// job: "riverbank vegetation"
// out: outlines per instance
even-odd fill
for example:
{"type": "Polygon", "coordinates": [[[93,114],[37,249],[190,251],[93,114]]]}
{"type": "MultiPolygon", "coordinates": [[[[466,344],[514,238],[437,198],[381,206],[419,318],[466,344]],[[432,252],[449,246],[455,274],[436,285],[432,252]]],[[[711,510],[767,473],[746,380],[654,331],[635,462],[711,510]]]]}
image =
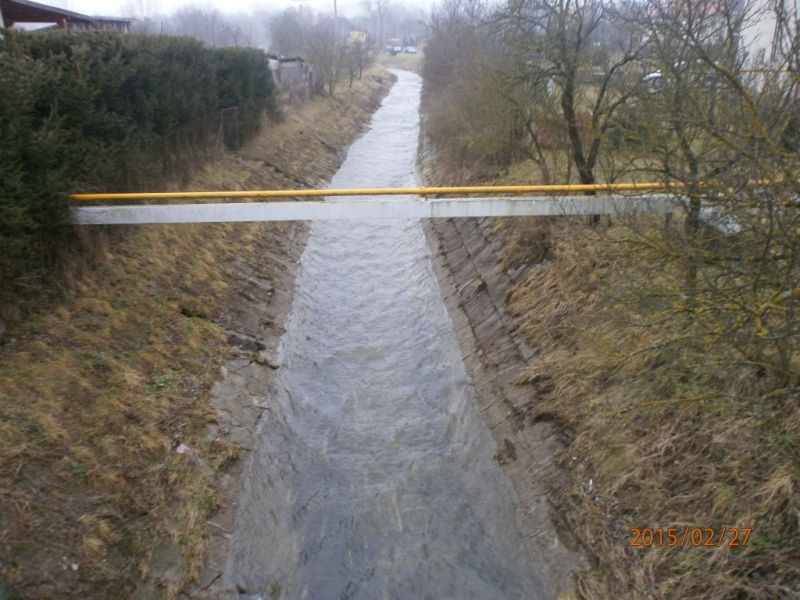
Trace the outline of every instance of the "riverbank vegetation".
{"type": "Polygon", "coordinates": [[[70,227],[69,194],[79,191],[137,191],[185,183],[218,149],[234,148],[255,134],[266,111],[276,117],[275,90],[264,52],[249,48],[209,49],[189,38],[122,35],[115,32],[56,31],[31,33],[8,31],[0,42],[0,132],[3,142],[0,152],[0,188],[4,189],[0,205],[0,320],[6,307],[24,305],[25,299],[48,294],[52,287],[69,279],[76,265],[93,259],[84,255],[92,246],[70,227]]]}
{"type": "Polygon", "coordinates": [[[423,56],[420,51],[414,54],[400,53],[393,55],[384,52],[379,54],[376,58],[376,63],[387,68],[403,70],[420,73],[421,69],[423,56]]]}
{"type": "Polygon", "coordinates": [[[297,9],[292,7],[283,10],[272,17],[268,25],[271,36],[271,46],[274,51],[283,56],[302,56],[313,65],[314,72],[321,76],[320,81],[322,85],[318,91],[333,97],[344,81],[351,87],[356,80],[360,80],[364,71],[373,63],[378,52],[376,41],[366,31],[353,29],[345,18],[338,21],[332,16],[323,14],[315,15],[301,6],[297,9]]]}
{"type": "Polygon", "coordinates": [[[501,266],[520,277],[506,304],[537,357],[518,380],[536,389],[537,401],[528,409],[527,421],[556,420],[573,438],[561,464],[572,476],[570,485],[552,492],[594,563],[577,581],[575,595],[584,598],[791,598],[800,593],[800,512],[796,497],[800,484],[800,423],[798,331],[799,270],[797,108],[794,100],[797,36],[789,19],[774,62],[764,65],[743,45],[741,33],[760,15],[730,2],[608,4],[595,0],[566,3],[532,0],[495,8],[476,2],[450,2],[435,12],[423,67],[426,130],[438,152],[440,183],[537,183],[655,181],[675,186],[676,212],[671,216],[617,216],[612,219],[528,219],[497,221],[497,232],[505,247],[501,266]],[[704,531],[702,543],[667,538],[669,528],[704,531]],[[634,528],[654,531],[647,545],[632,546],[634,528]],[[752,530],[746,545],[733,539],[732,528],[752,530]]]}
{"type": "MultiPolygon", "coordinates": [[[[141,587],[143,597],[173,598],[199,579],[208,541],[208,519],[217,507],[216,489],[225,465],[238,456],[239,447],[206,436],[206,426],[216,419],[208,394],[230,352],[227,334],[216,321],[236,293],[227,263],[236,257],[254,260],[252,240],[268,237],[281,224],[202,224],[125,228],[106,228],[92,239],[92,261],[59,297],[39,301],[2,341],[0,355],[0,596],[8,597],[12,587],[24,598],[91,598],[130,597],[141,587]]],[[[282,123],[264,120],[258,134],[235,153],[229,151],[200,168],[180,190],[285,189],[321,185],[339,165],[340,151],[355,138],[390,86],[390,74],[378,69],[382,82],[367,76],[333,99],[315,98],[283,108],[282,123]]]]}

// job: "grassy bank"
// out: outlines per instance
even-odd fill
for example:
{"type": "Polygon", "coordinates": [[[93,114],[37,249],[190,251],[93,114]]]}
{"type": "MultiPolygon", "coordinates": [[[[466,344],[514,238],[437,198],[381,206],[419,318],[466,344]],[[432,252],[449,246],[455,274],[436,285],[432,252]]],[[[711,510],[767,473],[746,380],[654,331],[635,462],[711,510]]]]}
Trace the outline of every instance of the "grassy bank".
{"type": "MultiPolygon", "coordinates": [[[[526,410],[526,422],[555,421],[571,440],[559,463],[569,473],[568,484],[552,491],[555,505],[562,511],[591,557],[593,568],[578,578],[576,598],[793,598],[800,593],[800,510],[796,496],[800,485],[800,406],[796,390],[788,389],[764,369],[748,364],[726,346],[681,338],[691,317],[671,318],[658,298],[648,294],[653,282],[683,277],[631,242],[643,234],[657,240],[664,217],[640,217],[635,221],[614,220],[591,228],[583,219],[531,218],[496,220],[496,232],[504,247],[498,267],[515,274],[518,282],[506,299],[507,310],[515,316],[518,329],[536,353],[532,366],[519,374],[518,381],[534,385],[535,401],[526,410]],[[632,529],[653,530],[632,547],[636,534],[632,529]]],[[[494,181],[497,185],[537,181],[534,166],[520,162],[494,181]]]]}
{"type": "Polygon", "coordinates": [[[386,68],[390,68],[411,71],[411,72],[420,73],[424,55],[419,48],[417,54],[410,54],[402,53],[392,56],[383,52],[379,53],[376,59],[376,63],[386,68]]]}
{"type": "MultiPolygon", "coordinates": [[[[98,262],[75,285],[75,293],[43,307],[4,339],[0,354],[0,578],[26,598],[101,598],[130,595],[145,576],[157,582],[164,598],[173,597],[200,574],[208,536],[206,520],[216,508],[216,473],[239,454],[237,447],[204,439],[207,424],[214,420],[207,394],[230,352],[226,334],[215,321],[232,293],[225,264],[237,255],[249,255],[251,240],[268,235],[281,224],[217,224],[136,227],[118,241],[116,229],[106,231],[115,249],[97,248],[98,262]]],[[[355,138],[389,85],[376,82],[369,74],[333,99],[318,98],[285,109],[282,123],[266,125],[256,139],[238,153],[209,166],[188,189],[284,189],[316,185],[329,177],[341,161],[340,151],[355,138]]]]}

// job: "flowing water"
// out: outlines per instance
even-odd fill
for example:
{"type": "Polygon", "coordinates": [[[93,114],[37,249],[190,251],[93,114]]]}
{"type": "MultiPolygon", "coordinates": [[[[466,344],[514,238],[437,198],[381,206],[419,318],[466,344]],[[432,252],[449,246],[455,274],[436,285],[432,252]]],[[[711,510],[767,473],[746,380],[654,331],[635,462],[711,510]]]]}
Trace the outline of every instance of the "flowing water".
{"type": "MultiPolygon", "coordinates": [[[[429,249],[419,220],[316,221],[301,261],[293,307],[281,345],[282,362],[264,416],[237,517],[226,576],[237,585],[242,598],[377,599],[534,599],[542,597],[540,580],[518,527],[514,490],[492,457],[497,447],[475,407],[456,338],[432,269],[429,249]]],[[[370,131],[354,144],[330,186],[339,188],[413,186],[419,123],[420,78],[413,74],[397,71],[398,81],[374,117],[370,131]]]]}

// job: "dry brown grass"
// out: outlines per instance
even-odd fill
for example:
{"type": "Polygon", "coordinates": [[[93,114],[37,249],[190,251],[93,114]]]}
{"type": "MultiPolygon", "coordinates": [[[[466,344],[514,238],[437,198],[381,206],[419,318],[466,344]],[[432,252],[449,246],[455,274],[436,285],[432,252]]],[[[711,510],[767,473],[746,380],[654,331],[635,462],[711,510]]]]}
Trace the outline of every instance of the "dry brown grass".
{"type": "Polygon", "coordinates": [[[577,590],[582,598],[793,598],[800,594],[800,505],[796,499],[800,483],[800,409],[796,392],[770,393],[777,386],[768,376],[738,363],[722,348],[680,343],[680,324],[665,324],[657,336],[650,325],[655,309],[644,294],[631,295],[631,283],[653,268],[618,244],[627,231],[622,225],[594,230],[581,221],[551,220],[546,225],[535,219],[514,233],[506,244],[510,254],[531,235],[538,240],[547,229],[554,262],[544,268],[532,268],[510,295],[507,308],[518,317],[520,329],[538,353],[532,368],[520,374],[520,381],[535,382],[541,399],[528,417],[533,422],[540,418],[556,419],[574,438],[560,462],[572,474],[570,487],[557,491],[559,503],[591,555],[594,568],[580,577],[577,590]],[[723,527],[752,527],[752,535],[746,547],[664,547],[631,547],[631,528],[664,528],[712,528],[719,534],[723,527]]]}
{"type": "Polygon", "coordinates": [[[381,52],[376,59],[377,64],[386,68],[390,68],[415,72],[420,73],[422,63],[424,56],[421,50],[417,47],[417,54],[411,54],[401,53],[394,56],[381,52]]]}
{"type": "MultiPolygon", "coordinates": [[[[71,296],[45,306],[21,324],[0,349],[0,577],[28,598],[127,598],[146,573],[151,556],[164,546],[178,549],[177,567],[154,574],[165,598],[175,597],[188,581],[198,578],[207,543],[207,519],[216,507],[214,472],[239,454],[236,447],[208,443],[204,438],[207,424],[215,418],[207,394],[229,352],[226,333],[213,321],[223,308],[230,292],[224,265],[238,253],[248,255],[252,240],[281,225],[257,224],[138,226],[104,254],[101,264],[78,281],[71,296]],[[182,443],[192,450],[181,455],[175,449],[182,443]]],[[[379,85],[369,77],[333,100],[318,99],[287,109],[283,124],[266,127],[256,140],[237,155],[211,165],[192,184],[191,189],[291,188],[299,181],[313,185],[326,178],[339,163],[335,149],[352,140],[375,106],[379,85]]]]}
{"type": "MultiPolygon", "coordinates": [[[[657,239],[663,217],[639,217],[634,231],[621,219],[593,228],[583,219],[551,218],[497,219],[495,229],[502,245],[499,268],[521,276],[505,301],[528,344],[537,351],[532,366],[519,374],[518,381],[532,384],[536,398],[527,415],[529,424],[542,419],[557,421],[571,441],[559,462],[570,475],[567,486],[553,490],[554,504],[565,516],[589,553],[593,567],[578,578],[575,597],[597,599],[763,599],[800,597],[800,393],[795,389],[786,389],[764,369],[746,365],[727,345],[709,343],[715,336],[685,337],[688,317],[670,314],[667,302],[656,293],[684,275],[676,264],[639,252],[630,237],[657,239]],[[721,546],[668,546],[631,547],[632,528],[662,528],[665,539],[670,528],[713,528],[718,538],[723,528],[752,528],[747,547],[729,547],[730,533],[721,546]]],[[[495,184],[538,183],[538,169],[530,162],[511,165],[495,184]]]]}

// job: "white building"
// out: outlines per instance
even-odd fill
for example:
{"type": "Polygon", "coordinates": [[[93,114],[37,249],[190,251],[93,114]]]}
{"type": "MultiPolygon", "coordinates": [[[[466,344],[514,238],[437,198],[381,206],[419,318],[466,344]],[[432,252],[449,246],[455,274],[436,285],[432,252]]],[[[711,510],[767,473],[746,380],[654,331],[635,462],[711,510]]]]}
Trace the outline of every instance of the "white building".
{"type": "Polygon", "coordinates": [[[741,31],[742,47],[746,49],[752,66],[767,65],[780,62],[791,44],[791,38],[797,33],[784,27],[778,29],[778,14],[785,15],[784,23],[794,23],[798,15],[799,0],[752,0],[747,4],[750,17],[741,31]]]}

